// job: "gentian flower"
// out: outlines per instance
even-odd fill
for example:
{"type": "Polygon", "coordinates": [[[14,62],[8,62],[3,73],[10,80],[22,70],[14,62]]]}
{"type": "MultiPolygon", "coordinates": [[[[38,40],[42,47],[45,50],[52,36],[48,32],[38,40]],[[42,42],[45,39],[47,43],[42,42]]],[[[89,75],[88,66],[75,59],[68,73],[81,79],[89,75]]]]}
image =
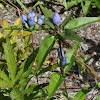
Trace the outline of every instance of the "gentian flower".
{"type": "Polygon", "coordinates": [[[58,48],[58,56],[60,60],[61,58],[61,54],[62,52],[62,57],[64,57],[64,51],[61,47],[61,51],[60,48],[58,48]]]}
{"type": "Polygon", "coordinates": [[[37,21],[39,25],[42,25],[43,24],[43,20],[42,19],[45,19],[45,16],[43,15],[40,16],[40,18],[39,17],[37,21]],[[43,18],[41,19],[41,18],[43,18]]]}
{"type": "Polygon", "coordinates": [[[29,26],[33,26],[35,23],[34,23],[34,18],[28,19],[28,24],[29,24],[29,26]],[[32,20],[31,20],[32,19],[32,20]]]}
{"type": "Polygon", "coordinates": [[[22,13],[21,18],[22,24],[25,24],[25,21],[27,21],[27,17],[23,14],[22,13]]]}
{"type": "Polygon", "coordinates": [[[66,66],[67,65],[67,61],[66,57],[63,57],[61,60],[61,66],[66,66]]]}
{"type": "Polygon", "coordinates": [[[58,13],[56,12],[54,12],[53,17],[53,23],[58,26],[61,24],[61,19],[58,13]]]}
{"type": "Polygon", "coordinates": [[[33,12],[32,11],[31,15],[34,19],[35,16],[35,13],[33,12]]]}
{"type": "Polygon", "coordinates": [[[28,22],[29,26],[33,26],[35,23],[34,23],[34,17],[33,17],[34,14],[33,14],[33,12],[32,13],[28,13],[28,15],[31,19],[28,18],[27,22],[28,22]],[[32,14],[33,14],[33,15],[32,14]]]}

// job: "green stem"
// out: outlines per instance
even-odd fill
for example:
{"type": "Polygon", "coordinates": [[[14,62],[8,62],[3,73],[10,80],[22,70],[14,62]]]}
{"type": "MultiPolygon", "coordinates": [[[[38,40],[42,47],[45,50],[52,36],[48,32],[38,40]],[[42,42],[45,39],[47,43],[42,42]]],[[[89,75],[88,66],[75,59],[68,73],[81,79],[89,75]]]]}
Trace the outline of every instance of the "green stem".
{"type": "MultiPolygon", "coordinates": [[[[68,100],[70,100],[68,96],[67,88],[65,79],[64,81],[64,85],[66,92],[66,93],[68,100]]],[[[62,69],[62,75],[65,76],[64,69],[62,69]]]]}
{"type": "MultiPolygon", "coordinates": [[[[64,79],[64,85],[66,92],[66,93],[68,100],[69,100],[67,89],[66,82],[64,79]]],[[[65,76],[64,69],[62,66],[60,68],[62,76],[65,76]]],[[[62,51],[61,48],[61,40],[59,40],[59,43],[60,51],[62,51]]],[[[61,54],[61,58],[60,61],[62,58],[62,52],[60,52],[61,54]]]]}

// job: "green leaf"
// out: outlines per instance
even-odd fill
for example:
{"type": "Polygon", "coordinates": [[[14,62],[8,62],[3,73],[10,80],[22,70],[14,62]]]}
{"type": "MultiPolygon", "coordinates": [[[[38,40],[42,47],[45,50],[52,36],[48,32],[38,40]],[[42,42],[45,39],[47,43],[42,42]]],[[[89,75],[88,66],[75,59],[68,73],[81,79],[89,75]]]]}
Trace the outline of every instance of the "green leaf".
{"type": "Polygon", "coordinates": [[[12,80],[12,83],[14,81],[17,69],[17,64],[15,58],[14,51],[13,51],[8,35],[6,38],[6,43],[3,45],[4,49],[4,53],[5,53],[4,57],[7,62],[9,74],[9,76],[12,80]]]}
{"type": "Polygon", "coordinates": [[[69,51],[65,55],[66,58],[67,58],[67,63],[69,64],[64,69],[65,72],[68,72],[71,68],[75,60],[75,56],[74,55],[76,55],[74,48],[78,49],[79,48],[79,43],[76,44],[73,49],[69,49],[69,51]],[[75,54],[73,55],[73,54],[75,54]],[[71,52],[71,53],[70,53],[71,52]]]}
{"type": "Polygon", "coordinates": [[[46,18],[51,22],[52,22],[53,16],[53,12],[52,12],[46,8],[44,8],[41,4],[40,7],[46,18]]]}
{"type": "Polygon", "coordinates": [[[28,94],[33,92],[33,90],[36,86],[37,85],[33,84],[24,90],[24,94],[28,94]]]}
{"type": "Polygon", "coordinates": [[[24,100],[24,98],[21,92],[21,90],[20,92],[17,88],[13,88],[13,89],[10,94],[11,99],[14,100],[24,100]]]}
{"type": "Polygon", "coordinates": [[[81,0],[73,0],[75,1],[72,0],[71,1],[66,4],[66,6],[64,3],[64,7],[67,9],[68,9],[74,6],[78,5],[78,2],[79,4],[81,0]]]}
{"type": "Polygon", "coordinates": [[[24,11],[25,9],[28,14],[29,11],[20,0],[16,0],[19,5],[23,8],[24,8],[24,11]]]}
{"type": "Polygon", "coordinates": [[[5,64],[6,66],[6,62],[4,61],[0,61],[0,67],[4,66],[5,64]]]}
{"type": "Polygon", "coordinates": [[[25,88],[26,88],[28,83],[29,83],[30,80],[29,77],[21,77],[20,82],[19,80],[18,86],[20,91],[24,92],[25,88]]]}
{"type": "Polygon", "coordinates": [[[100,82],[97,82],[97,85],[100,89],[100,82]]]}
{"type": "Polygon", "coordinates": [[[2,79],[6,82],[7,82],[9,86],[9,83],[11,87],[11,83],[7,75],[2,69],[2,72],[0,68],[0,79],[2,79]]]}
{"type": "Polygon", "coordinates": [[[96,4],[96,5],[100,10],[100,0],[94,0],[96,4]]]}
{"type": "Polygon", "coordinates": [[[19,80],[21,77],[23,73],[24,68],[21,68],[18,72],[15,79],[15,82],[19,80]]]}
{"type": "Polygon", "coordinates": [[[0,30],[21,30],[22,29],[21,26],[15,25],[13,26],[12,26],[4,28],[0,28],[0,30]]]}
{"type": "Polygon", "coordinates": [[[48,88],[48,94],[50,99],[54,94],[55,92],[64,80],[65,78],[60,75],[61,74],[55,73],[51,76],[51,77],[48,88]]]}
{"type": "MultiPolygon", "coordinates": [[[[34,30],[39,31],[39,30],[43,30],[43,28],[41,27],[37,27],[39,28],[35,28],[34,30]]],[[[43,25],[43,26],[45,29],[49,29],[51,28],[47,25],[43,25]]]]}
{"type": "Polygon", "coordinates": [[[0,4],[0,8],[3,9],[4,9],[4,6],[1,2],[0,4]]]}
{"type": "Polygon", "coordinates": [[[96,100],[100,100],[100,96],[97,96],[96,100]]]}
{"type": "Polygon", "coordinates": [[[40,46],[37,59],[37,64],[36,71],[37,73],[43,63],[46,57],[51,50],[55,42],[55,36],[51,35],[49,35],[45,37],[40,46]]]}
{"type": "Polygon", "coordinates": [[[40,89],[43,88],[49,85],[47,84],[49,83],[42,83],[44,84],[40,84],[36,86],[33,90],[34,91],[42,90],[40,89]]]}
{"type": "Polygon", "coordinates": [[[81,1],[82,7],[84,15],[86,16],[88,14],[91,4],[92,1],[85,1],[85,5],[84,6],[82,0],[81,1]]]}
{"type": "Polygon", "coordinates": [[[84,88],[75,95],[75,97],[79,98],[77,99],[80,100],[85,100],[86,95],[88,91],[88,88],[90,87],[85,87],[87,88],[84,88]]]}
{"type": "Polygon", "coordinates": [[[61,27],[65,26],[69,21],[71,19],[72,15],[72,12],[68,17],[67,16],[63,22],[62,21],[61,27]]]}
{"type": "Polygon", "coordinates": [[[79,17],[81,18],[76,18],[71,20],[66,24],[65,29],[73,29],[81,27],[95,22],[100,21],[100,17],[79,17]]]}
{"type": "MultiPolygon", "coordinates": [[[[37,91],[32,90],[35,92],[31,93],[30,95],[25,97],[25,100],[47,100],[47,89],[46,88],[43,88],[43,87],[39,88],[39,91],[37,90],[37,91]],[[42,89],[41,89],[42,88],[42,89]],[[41,99],[40,99],[41,98],[41,99]]],[[[42,85],[42,84],[41,84],[42,85]]],[[[37,88],[38,89],[38,88],[37,88]]]]}
{"type": "Polygon", "coordinates": [[[54,70],[55,69],[59,67],[57,66],[50,66],[45,68],[44,68],[41,70],[40,71],[37,75],[38,76],[48,71],[54,70]]]}
{"type": "Polygon", "coordinates": [[[0,88],[11,88],[11,84],[6,81],[2,80],[0,80],[0,88]]]}
{"type": "Polygon", "coordinates": [[[24,72],[27,71],[30,66],[32,67],[30,68],[32,68],[34,60],[35,60],[35,58],[37,55],[39,49],[38,48],[35,50],[34,51],[31,55],[30,54],[26,61],[24,65],[24,72]]]}
{"type": "Polygon", "coordinates": [[[16,80],[23,79],[23,78],[27,78],[31,72],[32,68],[35,58],[36,57],[38,52],[38,48],[30,55],[29,55],[27,59],[25,59],[27,60],[23,62],[21,66],[21,68],[18,73],[20,73],[16,75],[16,80]],[[21,78],[20,79],[20,77],[21,77],[21,78]]]}
{"type": "Polygon", "coordinates": [[[49,21],[42,19],[44,22],[46,24],[53,29],[55,28],[53,24],[49,21]]]}
{"type": "Polygon", "coordinates": [[[83,41],[76,33],[69,29],[66,29],[66,31],[65,29],[63,33],[60,33],[60,36],[64,39],[75,40],[80,42],[84,42],[83,41]]]}
{"type": "Polygon", "coordinates": [[[21,87],[21,90],[25,90],[24,89],[30,79],[27,77],[31,74],[32,70],[32,67],[36,56],[38,52],[38,48],[30,55],[29,56],[26,60],[26,61],[22,63],[21,67],[23,68],[21,69],[20,69],[18,73],[20,74],[16,76],[16,81],[20,79],[19,84],[21,85],[20,89],[21,87]]]}

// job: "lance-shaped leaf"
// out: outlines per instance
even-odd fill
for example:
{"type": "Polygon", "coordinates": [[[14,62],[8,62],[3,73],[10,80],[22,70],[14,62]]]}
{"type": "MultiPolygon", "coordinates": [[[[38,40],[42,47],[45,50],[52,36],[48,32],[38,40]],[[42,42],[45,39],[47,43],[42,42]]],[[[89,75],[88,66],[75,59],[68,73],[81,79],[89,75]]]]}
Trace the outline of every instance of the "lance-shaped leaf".
{"type": "Polygon", "coordinates": [[[82,37],[79,37],[76,33],[69,29],[66,29],[66,31],[65,29],[63,33],[60,33],[60,36],[64,39],[75,40],[80,42],[84,41],[80,38],[82,37]]]}
{"type": "Polygon", "coordinates": [[[52,18],[53,20],[53,12],[52,12],[46,8],[44,8],[41,4],[40,7],[46,18],[51,22],[53,22],[52,18]]]}
{"type": "Polygon", "coordinates": [[[94,0],[96,4],[96,5],[100,10],[100,0],[94,0]]]}
{"type": "Polygon", "coordinates": [[[40,46],[38,54],[37,63],[36,71],[37,73],[43,63],[46,57],[51,50],[55,42],[55,36],[51,35],[49,35],[45,37],[40,46]]]}
{"type": "Polygon", "coordinates": [[[66,24],[65,29],[73,29],[81,27],[95,22],[100,21],[100,17],[79,17],[81,18],[76,18],[71,20],[66,24]]]}
{"type": "Polygon", "coordinates": [[[40,71],[37,75],[37,76],[42,74],[48,71],[54,70],[55,69],[59,67],[57,66],[51,66],[44,68],[40,70],[40,71]]]}
{"type": "Polygon", "coordinates": [[[82,0],[81,3],[84,15],[86,16],[88,13],[91,6],[91,2],[93,1],[85,1],[85,6],[82,0]]]}
{"type": "Polygon", "coordinates": [[[15,25],[14,26],[10,26],[5,28],[0,28],[0,30],[21,30],[23,28],[21,26],[15,25]]]}
{"type": "Polygon", "coordinates": [[[21,82],[21,79],[28,77],[31,72],[32,68],[35,58],[36,57],[38,52],[38,47],[35,51],[34,49],[34,52],[30,55],[28,57],[20,66],[21,69],[19,70],[17,75],[16,76],[16,81],[20,79],[21,82]]]}
{"type": "MultiPolygon", "coordinates": [[[[3,29],[4,28],[10,27],[10,26],[7,21],[3,20],[0,20],[0,23],[3,29]]],[[[5,33],[8,34],[12,31],[9,30],[5,30],[5,33]]]]}
{"type": "Polygon", "coordinates": [[[58,73],[54,73],[51,77],[48,88],[48,94],[50,99],[54,94],[55,92],[64,80],[65,78],[59,74],[58,73]]]}
{"type": "MultiPolygon", "coordinates": [[[[2,69],[2,72],[0,68],[0,79],[1,79],[5,81],[7,83],[8,83],[9,86],[9,83],[11,87],[11,82],[8,77],[7,75],[2,69]]],[[[2,80],[0,80],[0,81],[1,81],[2,80]]]]}
{"type": "Polygon", "coordinates": [[[100,100],[100,96],[97,96],[96,100],[100,100]]]}
{"type": "Polygon", "coordinates": [[[65,26],[69,21],[71,19],[72,15],[72,12],[68,17],[67,16],[63,22],[62,21],[61,27],[65,26]]]}
{"type": "Polygon", "coordinates": [[[65,72],[68,72],[71,68],[75,60],[75,56],[73,55],[76,55],[75,50],[74,48],[78,49],[79,47],[79,43],[77,43],[74,47],[73,49],[69,49],[69,50],[65,55],[66,59],[67,57],[67,62],[68,64],[64,69],[65,72]]]}
{"type": "Polygon", "coordinates": [[[4,57],[7,62],[8,69],[9,73],[9,77],[13,80],[11,81],[14,81],[17,69],[17,64],[15,58],[14,51],[13,51],[8,35],[6,38],[6,43],[3,45],[4,49],[4,53],[5,53],[4,57]]]}
{"type": "Polygon", "coordinates": [[[14,87],[12,91],[10,92],[10,96],[12,99],[13,100],[24,100],[24,96],[22,95],[21,91],[18,91],[20,90],[14,87]]]}
{"type": "Polygon", "coordinates": [[[23,8],[24,8],[24,9],[28,14],[29,11],[26,7],[20,0],[16,0],[17,3],[23,8]]]}
{"type": "Polygon", "coordinates": [[[3,80],[0,80],[0,88],[11,88],[11,84],[10,84],[3,80]]]}
{"type": "Polygon", "coordinates": [[[14,25],[21,25],[22,21],[21,23],[21,18],[19,18],[15,21],[14,25]]]}
{"type": "Polygon", "coordinates": [[[88,91],[88,88],[90,87],[85,87],[87,88],[84,88],[78,92],[75,96],[76,98],[77,96],[77,100],[85,100],[86,95],[88,91]]]}
{"type": "Polygon", "coordinates": [[[43,22],[53,29],[55,28],[53,24],[49,21],[47,21],[44,19],[41,20],[45,21],[43,22]]]}

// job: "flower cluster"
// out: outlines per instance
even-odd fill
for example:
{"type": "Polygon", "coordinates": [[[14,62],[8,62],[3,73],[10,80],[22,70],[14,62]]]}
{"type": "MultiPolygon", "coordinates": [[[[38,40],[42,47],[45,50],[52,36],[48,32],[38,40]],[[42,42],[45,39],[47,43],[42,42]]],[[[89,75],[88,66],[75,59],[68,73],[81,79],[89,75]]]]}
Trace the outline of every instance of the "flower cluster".
{"type": "MultiPolygon", "coordinates": [[[[28,13],[28,17],[29,17],[31,18],[27,18],[23,13],[21,16],[22,25],[23,23],[24,25],[26,21],[27,22],[29,26],[34,26],[35,22],[34,23],[35,19],[36,16],[34,12],[31,13],[28,13]]],[[[43,23],[43,20],[41,20],[46,18],[44,17],[46,16],[42,15],[37,19],[37,23],[40,25],[44,24],[43,23]]]]}
{"type": "Polygon", "coordinates": [[[67,60],[65,56],[64,58],[64,50],[62,48],[58,48],[58,56],[60,60],[61,66],[66,66],[67,64],[67,60]]]}

